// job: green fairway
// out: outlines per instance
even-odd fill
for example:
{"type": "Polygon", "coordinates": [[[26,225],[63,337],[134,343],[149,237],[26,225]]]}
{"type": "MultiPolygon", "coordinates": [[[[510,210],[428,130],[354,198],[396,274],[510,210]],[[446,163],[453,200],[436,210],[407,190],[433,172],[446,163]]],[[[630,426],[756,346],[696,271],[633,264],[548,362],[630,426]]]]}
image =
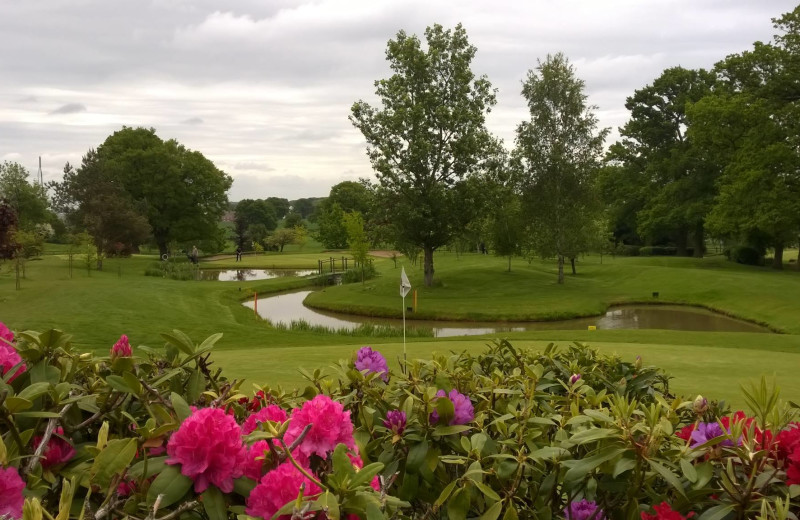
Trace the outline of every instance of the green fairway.
{"type": "MultiPolygon", "coordinates": [[[[516,345],[539,347],[552,340],[565,345],[577,339],[630,360],[641,354],[647,363],[660,366],[674,376],[673,390],[689,395],[699,393],[741,404],[740,384],[763,374],[777,377],[785,397],[800,402],[800,383],[792,374],[800,362],[800,326],[792,300],[800,287],[800,274],[733,265],[720,259],[646,258],[586,259],[579,263],[579,273],[558,287],[550,263],[514,261],[512,273],[505,272],[505,259],[476,255],[436,254],[438,286],[431,289],[421,287],[422,274],[417,267],[407,266],[408,275],[419,294],[419,316],[499,317],[503,318],[561,316],[602,312],[610,302],[647,301],[657,289],[660,301],[690,302],[715,308],[790,332],[786,334],[723,333],[645,330],[583,330],[518,332],[505,335],[516,345]]],[[[245,377],[253,382],[291,386],[303,384],[298,367],[311,369],[336,362],[364,345],[373,345],[394,360],[403,352],[397,339],[340,336],[327,334],[279,332],[240,304],[242,300],[263,294],[307,286],[308,280],[282,278],[247,282],[212,282],[178,281],[142,276],[147,265],[157,260],[152,256],[105,260],[105,271],[88,274],[76,259],[71,278],[65,253],[28,262],[21,290],[14,290],[14,276],[7,262],[0,270],[0,320],[17,330],[57,327],[72,333],[79,347],[104,353],[122,333],[130,336],[133,345],[161,346],[159,333],[180,328],[197,342],[218,331],[225,335],[217,347],[216,361],[232,377],[245,377]]],[[[375,259],[381,277],[366,283],[329,288],[315,295],[325,303],[343,308],[362,308],[388,314],[399,308],[399,270],[389,259],[375,259]]],[[[315,267],[318,259],[341,258],[341,253],[271,254],[250,257],[238,264],[226,258],[201,263],[203,268],[315,267]]],[[[409,357],[428,357],[432,351],[467,350],[475,352],[493,338],[409,339],[409,357]]]]}

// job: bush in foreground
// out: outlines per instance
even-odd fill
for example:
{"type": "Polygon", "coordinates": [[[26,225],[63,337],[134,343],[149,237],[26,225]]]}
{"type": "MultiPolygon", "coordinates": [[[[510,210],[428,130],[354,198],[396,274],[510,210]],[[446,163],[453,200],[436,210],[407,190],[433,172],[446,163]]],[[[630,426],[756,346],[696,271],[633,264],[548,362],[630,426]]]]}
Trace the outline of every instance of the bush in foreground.
{"type": "Polygon", "coordinates": [[[744,394],[754,415],[728,412],[700,397],[690,401],[670,395],[667,376],[657,369],[604,356],[583,345],[532,352],[499,341],[477,356],[458,353],[410,362],[401,373],[390,371],[378,351],[364,349],[328,373],[307,373],[308,388],[289,392],[267,386],[245,396],[238,381],[229,381],[211,366],[210,353],[218,334],[197,345],[178,330],[166,335],[164,348],[132,347],[123,336],[104,358],[76,352],[68,336],[58,331],[14,335],[0,327],[0,363],[4,379],[0,387],[0,515],[31,520],[103,519],[250,518],[496,518],[645,519],[668,518],[796,518],[800,478],[800,433],[794,411],[778,402],[777,393],[764,382],[744,394]]]}

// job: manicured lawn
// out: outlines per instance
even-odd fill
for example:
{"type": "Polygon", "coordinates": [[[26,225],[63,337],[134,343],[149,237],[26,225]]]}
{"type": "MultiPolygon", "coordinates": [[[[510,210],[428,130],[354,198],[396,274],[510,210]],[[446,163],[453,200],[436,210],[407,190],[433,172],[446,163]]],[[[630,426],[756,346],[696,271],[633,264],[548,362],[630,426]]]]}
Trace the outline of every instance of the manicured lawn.
{"type": "MultiPolygon", "coordinates": [[[[701,304],[772,325],[793,334],[715,333],[641,330],[617,331],[535,331],[507,334],[514,344],[540,347],[550,341],[566,344],[574,340],[587,342],[631,360],[638,354],[674,375],[674,390],[688,395],[698,393],[742,404],[739,384],[764,374],[777,377],[786,398],[800,402],[800,380],[793,375],[800,362],[800,322],[794,298],[800,288],[800,274],[732,265],[720,259],[632,258],[587,258],[579,263],[579,274],[558,287],[552,264],[514,260],[512,273],[505,273],[506,259],[477,255],[436,254],[438,287],[424,289],[420,267],[406,267],[414,288],[419,290],[419,316],[453,316],[505,318],[559,316],[602,312],[610,302],[647,301],[657,289],[660,301],[677,301],[701,304]]],[[[180,328],[197,342],[218,331],[225,335],[217,346],[217,362],[232,377],[245,377],[255,382],[293,386],[303,383],[297,369],[325,366],[350,355],[361,346],[371,344],[395,360],[403,349],[396,339],[351,337],[308,333],[278,332],[239,303],[257,292],[261,294],[306,286],[307,280],[285,279],[245,282],[215,282],[175,281],[143,276],[146,266],[156,259],[152,256],[105,260],[105,271],[88,274],[77,259],[71,278],[63,250],[28,263],[21,290],[16,292],[10,264],[0,264],[0,320],[17,330],[57,327],[72,333],[79,347],[104,353],[122,333],[129,335],[134,345],[162,346],[161,332],[180,328]]],[[[317,296],[326,305],[391,313],[399,309],[399,271],[389,259],[375,259],[382,277],[364,284],[328,288],[317,296]]],[[[236,265],[231,259],[203,263],[202,267],[314,267],[319,258],[341,257],[342,253],[303,252],[296,254],[263,254],[236,265]]],[[[409,339],[409,357],[428,357],[432,351],[467,350],[475,352],[493,338],[409,339]]]]}
{"type": "MultiPolygon", "coordinates": [[[[460,255],[441,253],[435,256],[435,287],[425,288],[420,266],[405,266],[413,288],[418,291],[417,317],[438,319],[463,318],[478,320],[541,320],[600,314],[611,304],[629,302],[674,302],[700,305],[771,326],[784,332],[800,333],[800,312],[795,295],[800,294],[800,273],[794,270],[779,272],[766,268],[749,267],[733,264],[718,256],[704,259],[661,257],[604,257],[602,265],[598,257],[588,256],[579,261],[577,276],[567,275],[565,285],[557,285],[554,263],[514,261],[511,272],[506,272],[506,259],[474,254],[460,255]],[[653,292],[659,292],[658,300],[652,297],[653,292]]],[[[381,263],[380,267],[382,276],[367,283],[333,287],[310,295],[305,303],[315,307],[370,315],[399,317],[402,308],[397,303],[400,272],[389,263],[381,263]]]]}

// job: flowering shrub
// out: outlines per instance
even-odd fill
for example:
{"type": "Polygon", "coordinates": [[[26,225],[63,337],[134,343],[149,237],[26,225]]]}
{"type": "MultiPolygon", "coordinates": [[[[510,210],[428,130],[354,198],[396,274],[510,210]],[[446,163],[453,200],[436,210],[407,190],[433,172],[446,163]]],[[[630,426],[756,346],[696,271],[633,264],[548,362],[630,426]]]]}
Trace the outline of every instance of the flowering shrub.
{"type": "Polygon", "coordinates": [[[412,361],[397,371],[360,365],[358,355],[327,372],[307,373],[309,387],[289,392],[267,386],[245,396],[240,384],[210,370],[210,353],[218,334],[197,345],[177,330],[165,335],[163,348],[140,346],[101,357],[75,351],[68,335],[54,330],[43,333],[23,332],[0,344],[20,358],[4,370],[0,391],[0,516],[29,520],[167,520],[334,519],[425,518],[511,520],[522,518],[601,519],[795,519],[800,505],[800,426],[794,409],[781,404],[777,392],[764,381],[744,393],[752,415],[732,413],[705,399],[685,400],[670,394],[668,377],[656,368],[627,363],[578,344],[560,349],[552,345],[540,352],[518,349],[502,340],[478,355],[456,353],[412,361]]]}

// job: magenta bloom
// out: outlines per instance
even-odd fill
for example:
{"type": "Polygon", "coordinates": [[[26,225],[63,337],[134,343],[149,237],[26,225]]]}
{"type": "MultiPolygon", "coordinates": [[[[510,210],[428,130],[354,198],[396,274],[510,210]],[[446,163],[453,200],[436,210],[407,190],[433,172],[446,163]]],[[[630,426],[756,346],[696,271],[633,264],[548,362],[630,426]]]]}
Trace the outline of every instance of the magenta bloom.
{"type": "Polygon", "coordinates": [[[256,430],[261,422],[268,421],[278,422],[282,423],[286,421],[288,417],[285,411],[277,405],[270,405],[248,416],[242,426],[242,433],[246,435],[256,430]]]}
{"type": "Polygon", "coordinates": [[[580,374],[572,374],[569,379],[570,385],[573,385],[582,378],[580,374]]]}
{"type": "Polygon", "coordinates": [[[114,344],[110,352],[112,360],[113,359],[121,357],[132,357],[132,349],[129,343],[128,337],[125,335],[121,335],[120,339],[114,344]]]}
{"type": "Polygon", "coordinates": [[[181,464],[181,473],[193,479],[195,492],[200,493],[213,484],[227,494],[233,490],[233,480],[243,475],[243,466],[247,458],[247,453],[241,437],[241,429],[232,416],[217,408],[204,408],[197,410],[183,422],[177,432],[172,435],[167,446],[168,457],[166,464],[181,464]]]}
{"type": "Polygon", "coordinates": [[[342,404],[334,401],[326,395],[318,395],[311,400],[307,401],[299,408],[293,409],[290,424],[284,438],[284,442],[289,445],[298,438],[305,427],[310,424],[312,425],[308,433],[297,448],[297,455],[300,461],[307,462],[312,453],[324,458],[335,449],[338,444],[342,443],[352,450],[356,450],[353,434],[353,425],[350,419],[350,411],[344,411],[342,404]]]}
{"type": "MultiPolygon", "coordinates": [[[[304,475],[293,465],[288,460],[262,477],[259,483],[251,492],[247,500],[246,513],[251,516],[259,517],[268,520],[285,505],[293,501],[298,497],[301,485],[305,485],[303,492],[304,496],[315,495],[321,493],[321,489],[304,475]]],[[[289,519],[292,515],[282,515],[279,519],[289,519]]],[[[310,474],[310,470],[304,468],[310,474]]]]}
{"type": "MultiPolygon", "coordinates": [[[[698,446],[703,444],[714,438],[729,434],[718,423],[714,422],[704,423],[706,422],[700,422],[695,430],[691,432],[691,437],[690,447],[698,446]]],[[[721,446],[733,446],[734,443],[728,438],[720,443],[721,446]]]]}
{"type": "MultiPolygon", "coordinates": [[[[439,390],[436,395],[438,398],[447,398],[453,403],[454,409],[454,416],[448,425],[464,425],[474,420],[474,409],[472,404],[468,397],[453,389],[447,395],[444,390],[439,390]]],[[[438,411],[434,409],[430,417],[431,423],[436,423],[439,419],[438,411]]]]}
{"type": "Polygon", "coordinates": [[[385,382],[388,381],[388,375],[389,371],[387,362],[384,356],[378,352],[373,350],[368,345],[360,349],[357,354],[357,359],[354,366],[360,371],[365,371],[368,373],[377,373],[385,382]]]}
{"type": "MultiPolygon", "coordinates": [[[[61,437],[64,433],[63,428],[57,427],[49,440],[44,452],[43,457],[40,462],[42,467],[46,469],[69,461],[74,456],[76,452],[72,445],[61,437]]],[[[34,439],[34,450],[36,450],[42,441],[42,436],[36,436],[34,439]]]]}
{"type": "MultiPolygon", "coordinates": [[[[4,376],[8,372],[15,366],[21,363],[22,360],[14,346],[0,341],[0,376],[4,376]]],[[[9,382],[12,382],[26,371],[26,367],[23,363],[9,378],[9,382]]]]}
{"type": "Polygon", "coordinates": [[[591,519],[596,520],[604,520],[605,518],[603,510],[598,508],[596,502],[583,499],[577,502],[572,502],[564,510],[566,520],[587,520],[591,519]]]}
{"type": "Polygon", "coordinates": [[[16,468],[12,467],[4,468],[0,467],[0,518],[7,516],[13,519],[18,520],[22,519],[24,499],[23,492],[25,485],[16,468]]]}
{"type": "Polygon", "coordinates": [[[14,339],[14,335],[12,331],[2,322],[0,322],[0,345],[4,344],[2,340],[5,340],[8,344],[13,343],[14,339]]]}
{"type": "Polygon", "coordinates": [[[387,412],[386,418],[383,422],[383,425],[390,430],[396,435],[402,435],[406,427],[407,419],[405,412],[398,410],[392,410],[387,412]]]}
{"type": "Polygon", "coordinates": [[[269,446],[266,440],[261,440],[254,443],[249,449],[247,453],[247,460],[243,468],[243,472],[244,476],[253,480],[257,481],[263,476],[263,467],[266,455],[269,451],[269,446]]]}

